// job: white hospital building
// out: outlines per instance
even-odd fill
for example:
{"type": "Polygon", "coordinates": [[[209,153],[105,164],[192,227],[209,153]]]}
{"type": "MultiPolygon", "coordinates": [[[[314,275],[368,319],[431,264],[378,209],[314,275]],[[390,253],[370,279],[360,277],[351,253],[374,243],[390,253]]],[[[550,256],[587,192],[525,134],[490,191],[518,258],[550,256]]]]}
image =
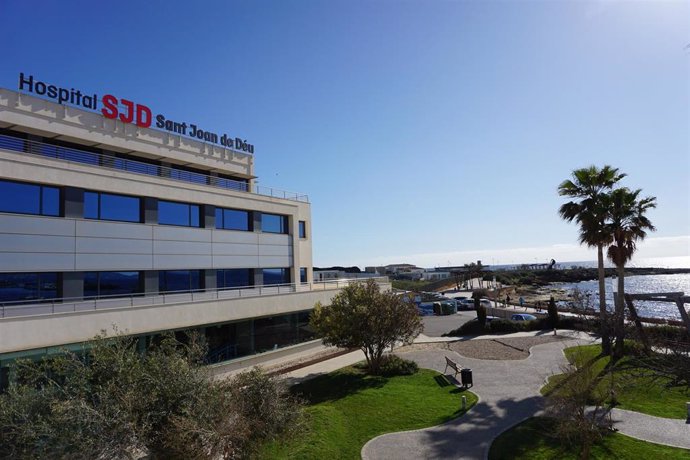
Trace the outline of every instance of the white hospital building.
{"type": "Polygon", "coordinates": [[[94,94],[88,105],[58,97],[60,89],[21,74],[18,92],[0,88],[0,388],[11,379],[11,363],[19,357],[35,358],[64,349],[76,349],[103,330],[112,333],[114,327],[138,339],[142,349],[162,331],[196,330],[206,338],[209,364],[240,361],[264,352],[274,353],[314,342],[307,315],[318,300],[326,304],[346,281],[317,283],[313,281],[310,204],[306,195],[256,186],[253,147],[238,140],[219,143],[220,137],[191,138],[190,131],[155,129],[157,117],[148,107],[135,109],[142,119],[132,117],[136,104],[116,99],[120,114],[107,113],[106,97],[94,94]]]}

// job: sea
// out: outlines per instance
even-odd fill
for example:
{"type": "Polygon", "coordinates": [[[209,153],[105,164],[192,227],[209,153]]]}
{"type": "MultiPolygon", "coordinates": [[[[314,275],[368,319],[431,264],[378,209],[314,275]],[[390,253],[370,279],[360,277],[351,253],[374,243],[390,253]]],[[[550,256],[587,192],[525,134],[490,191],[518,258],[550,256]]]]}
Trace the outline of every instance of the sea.
{"type": "MultiPolygon", "coordinates": [[[[625,293],[649,293],[682,292],[690,296],[690,273],[685,274],[639,275],[625,276],[625,293]]],[[[636,300],[635,305],[640,316],[681,320],[680,314],[675,303],[636,300]]],[[[681,256],[634,260],[629,266],[649,268],[690,268],[690,257],[681,256]]],[[[578,289],[585,294],[589,293],[594,308],[598,307],[598,280],[593,280],[574,283],[554,283],[554,287],[570,290],[578,289]]],[[[617,280],[614,276],[606,279],[606,296],[608,305],[613,305],[613,293],[617,288],[617,280]]],[[[573,266],[596,267],[596,261],[564,263],[566,267],[573,266]]]]}

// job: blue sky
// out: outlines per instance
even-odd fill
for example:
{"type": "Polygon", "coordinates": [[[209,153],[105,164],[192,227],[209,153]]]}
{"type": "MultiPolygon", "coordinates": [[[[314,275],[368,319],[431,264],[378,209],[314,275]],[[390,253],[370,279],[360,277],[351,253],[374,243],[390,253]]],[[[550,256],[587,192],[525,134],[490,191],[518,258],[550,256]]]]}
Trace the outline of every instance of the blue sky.
{"type": "Polygon", "coordinates": [[[0,86],[16,90],[19,71],[30,73],[44,81],[102,94],[108,92],[140,102],[174,119],[193,121],[210,130],[240,136],[255,145],[255,165],[260,184],[309,194],[312,205],[314,264],[318,266],[411,262],[426,266],[466,263],[480,258],[487,263],[593,259],[595,253],[577,248],[577,227],[559,220],[557,186],[575,167],[610,164],[629,174],[624,184],[658,198],[658,208],[649,215],[659,230],[642,250],[647,257],[690,254],[690,2],[366,1],[73,2],[4,0],[0,5],[2,52],[0,86]]]}

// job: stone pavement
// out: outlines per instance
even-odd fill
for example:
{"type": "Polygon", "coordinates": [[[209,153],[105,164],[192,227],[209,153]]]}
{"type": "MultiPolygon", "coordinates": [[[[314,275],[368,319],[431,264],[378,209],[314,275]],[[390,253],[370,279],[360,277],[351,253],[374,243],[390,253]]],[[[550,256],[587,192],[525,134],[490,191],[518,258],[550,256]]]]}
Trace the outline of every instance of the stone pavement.
{"type": "Polygon", "coordinates": [[[566,362],[561,349],[583,342],[575,339],[561,342],[553,342],[533,347],[531,356],[526,360],[494,361],[467,358],[448,350],[433,350],[403,353],[404,358],[414,360],[422,367],[443,372],[445,367],[444,355],[473,371],[474,386],[471,390],[479,396],[479,402],[463,416],[442,425],[414,431],[385,434],[369,441],[362,449],[362,458],[366,460],[381,459],[484,459],[494,438],[507,429],[527,418],[539,414],[543,407],[543,399],[539,394],[539,389],[550,375],[561,372],[561,366],[566,362]]]}
{"type": "MultiPolygon", "coordinates": [[[[527,418],[540,414],[543,410],[544,399],[540,396],[539,390],[549,376],[562,372],[561,368],[566,362],[562,350],[568,347],[592,342],[592,338],[574,338],[567,340],[539,345],[532,348],[530,357],[524,360],[498,361],[471,359],[448,350],[428,350],[403,353],[405,358],[414,360],[422,367],[444,372],[445,366],[444,354],[461,365],[472,369],[475,385],[471,390],[479,396],[479,402],[463,416],[442,425],[414,431],[384,434],[369,441],[362,449],[362,458],[366,460],[397,459],[486,459],[490,446],[496,436],[527,418]]],[[[680,447],[690,448],[690,426],[683,420],[662,419],[633,412],[615,409],[612,414],[615,425],[621,433],[644,440],[680,447]]]]}
{"type": "Polygon", "coordinates": [[[612,419],[614,423],[614,427],[622,434],[647,441],[681,448],[690,449],[690,424],[685,420],[656,417],[636,412],[614,408],[612,412],[612,419]]]}

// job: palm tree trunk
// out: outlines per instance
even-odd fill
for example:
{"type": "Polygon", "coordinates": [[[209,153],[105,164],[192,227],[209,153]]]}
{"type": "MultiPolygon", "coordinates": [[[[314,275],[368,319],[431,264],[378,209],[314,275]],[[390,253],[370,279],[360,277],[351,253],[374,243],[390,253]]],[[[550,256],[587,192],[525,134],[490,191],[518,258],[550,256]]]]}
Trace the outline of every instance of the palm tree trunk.
{"type": "Polygon", "coordinates": [[[604,264],[603,245],[599,244],[597,247],[598,261],[599,296],[600,318],[600,333],[602,341],[602,353],[605,355],[611,355],[611,339],[606,300],[605,293],[605,275],[604,264]]]}
{"type": "Polygon", "coordinates": [[[615,338],[616,340],[613,355],[613,360],[616,361],[622,358],[624,354],[625,321],[624,318],[625,303],[624,296],[624,264],[617,264],[618,288],[615,309],[615,338]]]}

